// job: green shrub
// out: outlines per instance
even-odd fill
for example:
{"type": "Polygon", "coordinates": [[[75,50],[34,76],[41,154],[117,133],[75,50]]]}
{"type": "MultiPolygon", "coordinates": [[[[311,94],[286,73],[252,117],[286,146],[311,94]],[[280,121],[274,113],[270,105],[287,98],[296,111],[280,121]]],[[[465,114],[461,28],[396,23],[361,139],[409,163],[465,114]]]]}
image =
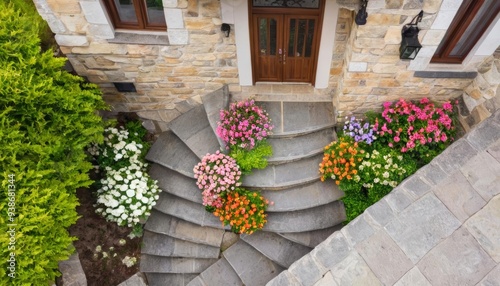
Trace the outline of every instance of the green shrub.
{"type": "Polygon", "coordinates": [[[91,142],[102,142],[103,123],[94,110],[106,108],[96,86],[85,84],[80,78],[63,71],[65,59],[54,58],[51,51],[40,53],[37,22],[32,14],[24,14],[14,9],[12,5],[0,1],[0,140],[2,147],[0,154],[0,183],[2,190],[0,194],[0,249],[1,256],[0,285],[47,285],[59,275],[57,262],[68,258],[73,251],[70,244],[76,238],[70,237],[67,228],[76,222],[78,217],[75,208],[78,204],[75,189],[92,184],[87,174],[92,167],[83,148],[91,142]],[[15,260],[14,267],[9,270],[11,255],[15,260]],[[16,190],[10,193],[6,190],[16,190]]]}
{"type": "Polygon", "coordinates": [[[253,149],[249,150],[248,149],[240,148],[236,145],[231,146],[229,155],[236,160],[243,174],[250,174],[253,169],[265,169],[268,164],[267,157],[272,156],[272,147],[265,139],[258,142],[253,149]]]}

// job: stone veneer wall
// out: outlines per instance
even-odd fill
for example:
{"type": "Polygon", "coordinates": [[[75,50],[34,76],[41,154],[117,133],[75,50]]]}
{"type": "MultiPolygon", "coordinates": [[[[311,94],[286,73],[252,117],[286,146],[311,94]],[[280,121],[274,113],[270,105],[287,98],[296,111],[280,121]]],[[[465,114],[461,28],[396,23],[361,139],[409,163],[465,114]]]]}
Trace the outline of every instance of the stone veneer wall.
{"type": "Polygon", "coordinates": [[[133,33],[124,33],[131,39],[130,43],[116,43],[115,32],[110,24],[109,20],[103,12],[102,3],[97,0],[34,0],[42,17],[47,20],[56,37],[62,51],[68,58],[74,69],[79,75],[87,77],[90,82],[98,84],[103,91],[105,101],[112,106],[114,112],[136,112],[144,119],[151,119],[155,121],[157,130],[165,130],[167,122],[196,105],[201,103],[200,96],[220,88],[227,83],[231,89],[239,83],[236,59],[235,32],[232,26],[230,37],[225,37],[220,30],[221,25],[220,2],[211,0],[164,0],[168,31],[160,33],[155,37],[153,32],[133,33]],[[134,82],[137,92],[119,93],[111,82],[134,82]],[[133,43],[142,37],[144,43],[133,43]]]}
{"type": "MultiPolygon", "coordinates": [[[[462,1],[434,0],[370,0],[367,11],[369,15],[367,24],[362,26],[354,25],[350,35],[350,39],[343,69],[343,77],[334,101],[339,111],[339,119],[350,113],[361,114],[369,110],[380,110],[382,102],[396,100],[403,98],[417,99],[427,97],[438,102],[461,96],[464,88],[471,84],[472,79],[456,78],[422,78],[414,77],[414,70],[425,70],[423,60],[428,62],[446,32],[447,26],[435,24],[444,20],[438,17],[442,11],[449,12],[447,7],[453,2],[454,13],[462,1]],[[423,19],[419,24],[420,29],[419,38],[424,47],[419,54],[420,58],[413,61],[399,59],[399,49],[401,41],[401,30],[404,24],[409,23],[414,16],[418,14],[421,10],[425,11],[423,19]]],[[[451,13],[442,13],[449,16],[451,13]]]]}

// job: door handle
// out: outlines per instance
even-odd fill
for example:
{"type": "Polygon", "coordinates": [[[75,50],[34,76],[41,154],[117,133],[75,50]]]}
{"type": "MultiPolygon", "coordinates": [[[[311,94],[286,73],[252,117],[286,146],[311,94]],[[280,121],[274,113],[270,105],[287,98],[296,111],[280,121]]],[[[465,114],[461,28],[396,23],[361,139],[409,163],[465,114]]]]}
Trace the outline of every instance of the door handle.
{"type": "Polygon", "coordinates": [[[286,49],[284,49],[283,52],[283,64],[286,64],[286,49]]]}
{"type": "Polygon", "coordinates": [[[279,59],[279,63],[282,63],[282,53],[283,55],[281,47],[279,50],[278,48],[279,59]]]}

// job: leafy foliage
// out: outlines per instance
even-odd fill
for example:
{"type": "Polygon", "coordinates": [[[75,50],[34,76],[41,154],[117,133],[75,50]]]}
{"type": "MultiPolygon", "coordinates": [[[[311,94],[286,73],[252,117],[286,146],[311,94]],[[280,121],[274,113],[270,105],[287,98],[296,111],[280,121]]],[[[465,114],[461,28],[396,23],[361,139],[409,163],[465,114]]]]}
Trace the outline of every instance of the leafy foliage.
{"type": "MultiPolygon", "coordinates": [[[[3,148],[0,152],[1,188],[6,191],[9,185],[15,185],[15,215],[12,221],[8,221],[5,215],[0,216],[0,249],[2,264],[0,268],[0,285],[45,285],[58,276],[58,261],[67,259],[73,251],[70,247],[71,243],[75,238],[69,236],[67,228],[77,220],[76,207],[78,203],[75,192],[77,188],[89,186],[92,182],[86,173],[92,168],[83,149],[91,142],[102,142],[103,122],[94,110],[105,108],[98,89],[94,85],[85,84],[82,79],[63,71],[65,59],[53,57],[51,50],[40,54],[37,20],[32,20],[37,14],[23,14],[5,2],[0,2],[0,139],[3,148]],[[12,252],[15,258],[15,268],[13,272],[5,266],[12,252]],[[15,245],[9,249],[9,245],[12,241],[6,231],[11,227],[15,229],[15,245]],[[10,272],[15,274],[15,280],[9,277],[10,272]],[[14,180],[9,182],[8,178],[12,173],[14,180]],[[7,226],[8,222],[15,226],[7,226]]],[[[9,206],[6,192],[0,192],[0,213],[6,214],[9,206]]]]}
{"type": "Polygon", "coordinates": [[[268,166],[268,162],[266,158],[272,156],[273,151],[271,145],[265,140],[260,140],[253,149],[249,150],[235,146],[231,146],[230,149],[229,155],[236,160],[243,174],[250,174],[253,169],[264,169],[268,166]]]}

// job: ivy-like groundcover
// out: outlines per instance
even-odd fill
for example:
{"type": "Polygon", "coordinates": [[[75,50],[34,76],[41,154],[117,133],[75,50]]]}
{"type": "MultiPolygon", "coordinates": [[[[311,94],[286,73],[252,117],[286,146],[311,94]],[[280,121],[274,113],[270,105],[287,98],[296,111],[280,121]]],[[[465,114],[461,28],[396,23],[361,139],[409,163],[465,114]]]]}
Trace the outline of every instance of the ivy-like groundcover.
{"type": "Polygon", "coordinates": [[[51,50],[41,54],[37,28],[40,20],[36,11],[24,14],[16,10],[10,1],[0,1],[0,140],[2,144],[0,154],[0,285],[47,285],[60,275],[57,262],[67,259],[73,252],[71,244],[76,238],[71,237],[66,229],[77,221],[76,207],[78,203],[75,191],[79,188],[91,184],[87,173],[91,166],[83,149],[91,142],[102,142],[103,125],[101,119],[94,111],[105,107],[98,90],[95,86],[84,84],[81,79],[62,70],[66,59],[54,57],[51,50]]]}

